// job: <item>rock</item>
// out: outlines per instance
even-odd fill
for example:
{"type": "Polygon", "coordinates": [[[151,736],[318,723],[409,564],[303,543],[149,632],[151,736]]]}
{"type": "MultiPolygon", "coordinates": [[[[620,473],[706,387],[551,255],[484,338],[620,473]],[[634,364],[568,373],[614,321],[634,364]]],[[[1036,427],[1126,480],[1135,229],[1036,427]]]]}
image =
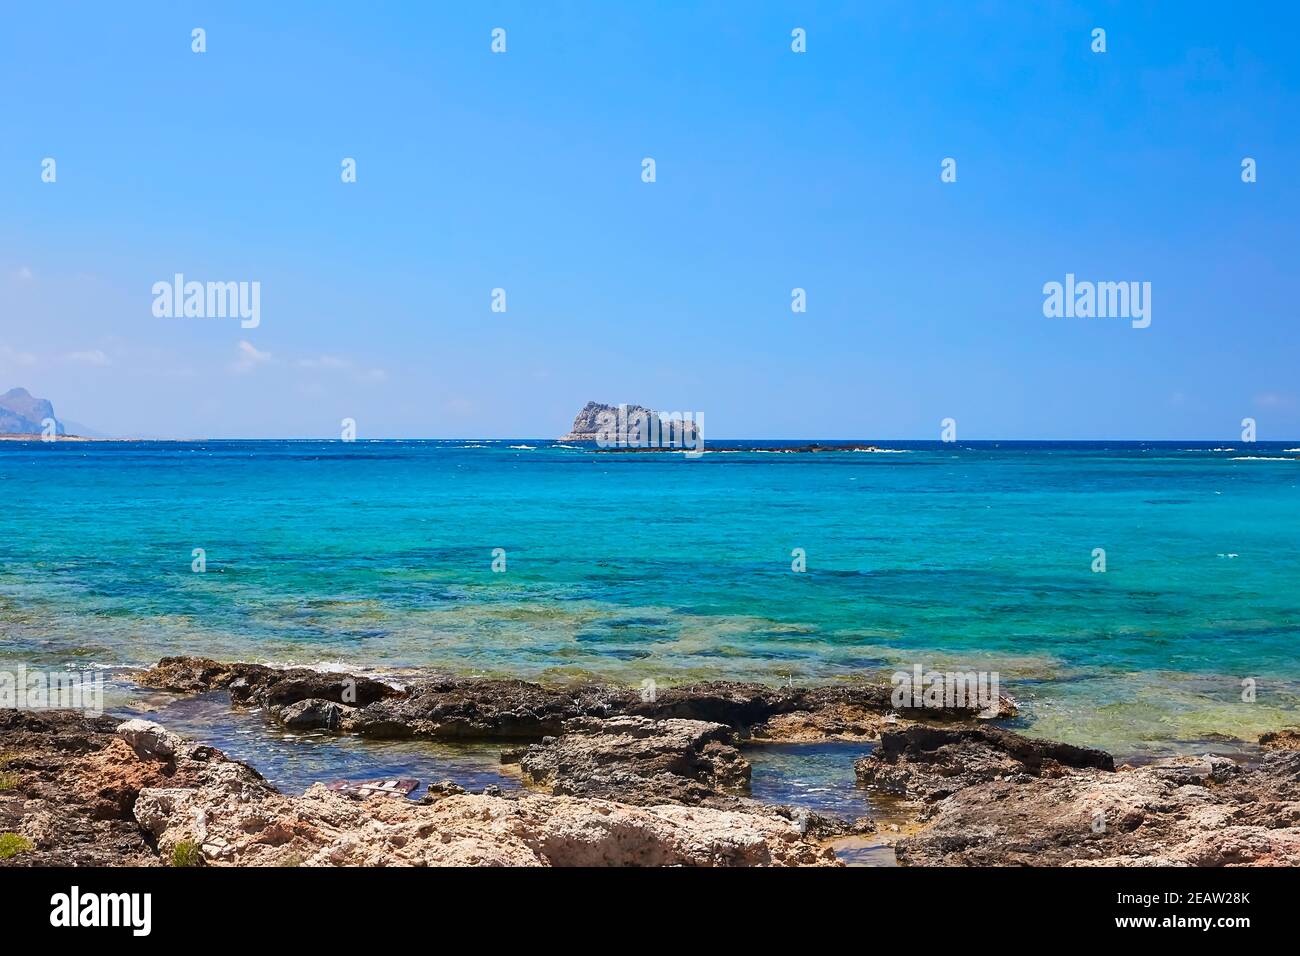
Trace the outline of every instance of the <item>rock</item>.
{"type": "Polygon", "coordinates": [[[1300,751],[1281,750],[1268,753],[1257,767],[1244,766],[1223,756],[1175,757],[1117,770],[1105,752],[1029,738],[997,728],[940,728],[915,726],[882,735],[880,748],[856,763],[859,779],[867,785],[921,800],[923,829],[896,844],[897,859],[904,865],[1175,865],[1300,864],[1300,751]]]}
{"type": "Polygon", "coordinates": [[[194,745],[147,721],[127,721],[123,735],[118,733],[119,722],[110,717],[91,718],[69,711],[0,711],[0,753],[5,757],[5,772],[15,778],[12,785],[0,791],[0,832],[18,832],[32,841],[35,850],[8,862],[18,865],[100,866],[157,864],[157,858],[132,815],[140,791],[148,787],[214,785],[221,781],[249,792],[263,792],[265,784],[252,768],[227,759],[212,748],[194,745]]]}
{"type": "Polygon", "coordinates": [[[276,721],[287,729],[296,730],[320,729],[334,731],[340,726],[344,712],[353,709],[327,700],[312,698],[272,709],[271,713],[276,721]]]}
{"type": "Polygon", "coordinates": [[[790,690],[743,682],[719,681],[658,689],[653,701],[634,700],[627,708],[628,713],[660,719],[682,719],[723,724],[738,729],[747,729],[768,719],[774,715],[797,709],[796,694],[790,690]]]}
{"type": "MultiPolygon", "coordinates": [[[[295,728],[315,728],[379,738],[431,738],[532,741],[559,734],[567,721],[579,718],[608,718],[627,715],[651,718],[698,720],[728,725],[742,735],[770,741],[875,738],[882,729],[913,719],[969,723],[979,715],[975,707],[905,709],[895,717],[889,685],[856,681],[810,687],[775,688],[764,684],[720,681],[662,688],[650,702],[630,688],[590,682],[546,685],[512,679],[463,677],[424,673],[405,677],[401,688],[369,678],[296,669],[282,670],[254,664],[226,664],[202,658],[167,658],[138,678],[142,684],[189,694],[227,688],[235,705],[265,707],[273,720],[296,720],[295,728]],[[337,712],[315,706],[290,708],[311,699],[339,704],[337,712]]],[[[1014,715],[1014,704],[1002,697],[1002,714],[1014,715]]]]}
{"type": "Polygon", "coordinates": [[[517,761],[525,784],[558,795],[598,797],[639,805],[697,804],[721,792],[739,793],[747,789],[751,767],[734,745],[734,732],[723,724],[681,719],[656,720],[627,716],[605,720],[585,718],[567,722],[562,735],[547,739],[524,750],[503,754],[503,762],[517,761]]]}
{"type": "Polygon", "coordinates": [[[874,831],[874,824],[865,818],[851,821],[824,816],[804,808],[762,804],[747,797],[751,767],[736,746],[736,732],[723,724],[675,718],[662,720],[625,716],[611,719],[581,718],[565,723],[564,732],[527,747],[502,752],[502,764],[517,765],[524,785],[552,794],[606,799],[637,806],[686,805],[771,817],[795,826],[800,834],[812,841],[874,831]]]}
{"type": "MultiPolygon", "coordinates": [[[[978,707],[907,708],[896,711],[891,701],[892,688],[884,683],[847,682],[807,687],[779,688],[744,682],[712,682],[662,689],[652,702],[636,701],[627,709],[630,713],[660,718],[673,717],[719,722],[749,733],[757,739],[797,741],[875,737],[894,715],[933,721],[971,721],[980,717],[978,707]]],[[[999,697],[999,716],[1015,716],[1014,703],[1004,697],[999,697]]]]}
{"type": "Polygon", "coordinates": [[[468,794],[445,796],[426,803],[395,800],[354,801],[316,785],[299,798],[273,795],[250,802],[233,801],[201,791],[169,789],[142,793],[137,807],[142,821],[165,854],[181,840],[197,840],[193,822],[200,807],[208,813],[203,848],[209,864],[339,866],[412,865],[435,866],[836,866],[833,852],[804,838],[792,823],[771,817],[698,807],[634,807],[608,801],[531,794],[510,798],[468,794]]]}
{"type": "Polygon", "coordinates": [[[1114,772],[1093,768],[1074,769],[1057,776],[1017,781],[998,780],[967,787],[942,800],[931,812],[927,827],[896,845],[898,861],[905,865],[1062,865],[1147,866],[1300,865],[1300,751],[1279,751],[1268,754],[1258,767],[1241,767],[1204,758],[1176,757],[1140,768],[1123,767],[1114,772]]]}
{"type": "Polygon", "coordinates": [[[20,833],[34,848],[5,861],[3,865],[167,865],[182,840],[198,847],[203,865],[758,865],[836,865],[833,853],[780,813],[677,806],[643,808],[605,800],[532,794],[465,795],[454,783],[436,784],[420,802],[397,798],[359,800],[316,784],[302,798],[279,794],[252,769],[208,747],[191,743],[148,721],[117,721],[69,713],[0,711],[0,750],[15,784],[0,792],[0,831],[20,833]]]}
{"type": "MultiPolygon", "coordinates": [[[[409,679],[406,694],[345,713],[339,729],[367,736],[535,740],[560,734],[566,722],[579,718],[608,718],[625,715],[664,719],[683,719],[725,724],[741,733],[772,740],[791,739],[796,732],[808,739],[830,739],[832,735],[852,738],[854,729],[873,737],[890,709],[888,686],[860,683],[842,686],[778,689],[755,683],[714,682],[660,690],[654,701],[644,701],[630,688],[590,683],[553,687],[515,680],[436,676],[409,679]]],[[[932,719],[973,719],[975,708],[925,712],[932,719]]]]}
{"type": "Polygon", "coordinates": [[[146,686],[194,694],[228,687],[234,705],[267,707],[273,719],[301,719],[311,708],[287,709],[310,699],[339,703],[337,730],[366,736],[402,738],[414,737],[530,740],[557,733],[565,720],[580,716],[603,716],[637,698],[631,690],[592,685],[546,687],[520,680],[452,677],[435,674],[413,676],[402,688],[356,675],[324,674],[304,669],[279,670],[255,664],[226,664],[199,658],[166,658],[137,679],[146,686]]]}
{"type": "Polygon", "coordinates": [[[674,419],[671,426],[672,432],[670,436],[668,420],[655,411],[638,405],[615,406],[591,401],[586,404],[575,417],[573,425],[569,433],[561,437],[559,441],[582,441],[595,442],[603,446],[651,444],[662,447],[676,443],[676,447],[696,447],[699,436],[697,424],[691,420],[674,419]]]}
{"type": "Polygon", "coordinates": [[[1300,730],[1292,729],[1285,729],[1277,731],[1265,733],[1258,738],[1259,745],[1267,749],[1300,750],[1300,730]]]}
{"type": "Polygon", "coordinates": [[[378,737],[427,737],[453,739],[531,740],[558,734],[566,721],[581,716],[610,716],[636,698],[631,690],[588,684],[549,687],[519,680],[432,676],[411,678],[403,696],[384,700],[345,714],[340,726],[343,731],[378,737]]]}
{"type": "Polygon", "coordinates": [[[116,733],[130,745],[140,757],[169,761],[173,759],[182,743],[181,739],[156,723],[136,718],[120,724],[116,727],[116,733]]]}
{"type": "Polygon", "coordinates": [[[136,676],[137,682],[144,686],[182,693],[201,693],[231,686],[238,682],[240,690],[250,686],[250,677],[260,684],[273,669],[263,665],[239,663],[224,663],[205,658],[189,657],[169,657],[162,659],[157,665],[136,676]]]}
{"type": "Polygon", "coordinates": [[[856,774],[864,784],[889,793],[935,802],[973,784],[994,780],[1027,781],[1032,777],[1056,775],[1070,768],[1085,767],[1113,771],[1113,758],[1103,751],[1030,738],[993,727],[965,728],[940,728],[917,725],[902,730],[882,733],[879,747],[855,763],[856,774]]]}
{"type": "Polygon", "coordinates": [[[429,784],[427,792],[430,799],[444,796],[462,794],[466,792],[464,788],[449,779],[429,784]]]}
{"type": "Polygon", "coordinates": [[[1163,778],[1174,786],[1203,785],[1224,783],[1243,770],[1233,759],[1217,755],[1206,755],[1201,757],[1182,756],[1158,760],[1146,765],[1143,769],[1146,773],[1163,778]]]}
{"type": "Polygon", "coordinates": [[[12,781],[0,794],[0,832],[16,832],[34,843],[34,851],[13,858],[4,865],[44,865],[95,866],[148,863],[153,855],[129,814],[136,792],[147,781],[162,780],[156,761],[144,766],[129,746],[114,733],[116,722],[110,717],[88,718],[66,712],[35,712],[0,710],[0,754],[4,754],[4,772],[12,781]]]}
{"type": "Polygon", "coordinates": [[[320,700],[353,707],[360,707],[388,698],[400,696],[401,690],[368,677],[323,673],[307,669],[294,669],[269,675],[262,686],[251,686],[243,701],[270,707],[281,707],[307,700],[320,700]]]}
{"type": "Polygon", "coordinates": [[[136,679],[144,686],[184,693],[198,693],[224,688],[229,689],[232,702],[240,705],[279,708],[313,699],[351,706],[364,706],[387,698],[401,696],[401,689],[367,676],[323,672],[307,668],[275,668],[264,665],[241,663],[223,663],[203,658],[176,657],[166,658],[136,679]]]}
{"type": "Polygon", "coordinates": [[[877,739],[883,731],[903,726],[904,722],[890,715],[852,706],[831,704],[823,708],[777,714],[754,726],[751,731],[752,739],[766,742],[801,743],[835,740],[859,741],[877,739]]]}
{"type": "MultiPolygon", "coordinates": [[[[966,724],[987,719],[976,707],[892,708],[890,686],[855,683],[798,688],[786,692],[788,696],[773,708],[773,712],[751,728],[751,734],[756,739],[785,742],[809,742],[825,740],[857,740],[878,738],[885,730],[896,730],[918,721],[966,724]]],[[[1015,703],[1003,695],[998,700],[995,719],[1007,719],[1016,715],[1015,703]]]]}
{"type": "MultiPolygon", "coordinates": [[[[742,796],[749,768],[735,747],[736,731],[722,724],[678,718],[580,718],[512,756],[524,778],[550,793],[488,791],[466,795],[453,782],[434,786],[417,802],[397,796],[359,800],[317,784],[300,798],[279,794],[254,769],[145,720],[118,721],[65,712],[0,711],[0,747],[8,783],[0,793],[0,832],[16,832],[34,845],[2,865],[156,865],[169,862],[182,840],[196,845],[206,865],[833,865],[833,854],[817,841],[874,829],[870,821],[830,821],[806,810],[763,806],[742,796]]],[[[921,830],[901,836],[895,851],[904,865],[1300,865],[1300,749],[1265,749],[1259,761],[1243,764],[1218,755],[1179,757],[1115,769],[1108,754],[989,728],[914,726],[884,733],[878,750],[857,765],[863,781],[921,799],[921,830]]]]}

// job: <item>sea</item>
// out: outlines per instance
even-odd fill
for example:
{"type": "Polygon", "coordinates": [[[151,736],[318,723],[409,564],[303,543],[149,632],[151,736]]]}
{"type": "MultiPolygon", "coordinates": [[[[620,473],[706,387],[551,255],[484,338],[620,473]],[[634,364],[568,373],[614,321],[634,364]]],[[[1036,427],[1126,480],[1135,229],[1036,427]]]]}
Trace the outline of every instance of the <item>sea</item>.
{"type": "MultiPolygon", "coordinates": [[[[795,684],[890,677],[901,671],[988,673],[1019,706],[1015,729],[1142,759],[1172,753],[1248,747],[1261,732],[1300,723],[1300,442],[875,442],[872,450],[800,452],[809,442],[712,442],[698,458],[679,452],[633,453],[541,439],[499,440],[103,442],[0,442],[0,667],[100,669],[117,676],[173,655],[399,673],[412,668],[546,680],[593,677],[644,687],[720,678],[795,684]]],[[[345,770],[413,769],[357,744],[317,740],[311,759],[245,724],[222,727],[212,703],[150,703],[127,677],[115,677],[113,705],[121,710],[160,707],[186,730],[271,759],[282,783],[293,787],[345,770]]],[[[791,763],[782,750],[756,763],[755,787],[781,790],[766,769],[791,763]]],[[[811,763],[851,782],[851,767],[811,750],[811,763]]],[[[823,775],[811,771],[801,787],[832,792],[823,775]]]]}

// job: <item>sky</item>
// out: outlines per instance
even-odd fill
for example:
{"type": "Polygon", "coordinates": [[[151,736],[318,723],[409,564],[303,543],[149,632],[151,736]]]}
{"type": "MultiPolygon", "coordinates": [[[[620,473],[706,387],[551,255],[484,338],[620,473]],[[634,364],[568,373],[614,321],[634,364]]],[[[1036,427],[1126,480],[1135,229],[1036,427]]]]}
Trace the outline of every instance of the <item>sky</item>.
{"type": "Polygon", "coordinates": [[[554,437],[589,399],[704,414],[706,438],[939,438],[942,419],[955,419],[958,439],[1235,439],[1250,416],[1261,440],[1300,438],[1300,330],[1294,275],[1300,232],[1300,62],[1292,48],[1300,13],[1292,4],[1080,2],[630,3],[69,3],[6,4],[0,36],[0,390],[20,385],[53,402],[57,414],[107,434],[144,437],[338,437],[342,418],[355,419],[358,437],[554,437]],[[153,286],[180,273],[189,281],[259,282],[261,320],[155,316],[153,286]],[[1118,318],[1044,316],[1044,284],[1076,280],[1151,283],[1149,327],[1118,318]],[[342,182],[343,159],[356,160],[356,182],[342,182]],[[1245,157],[1255,159],[1256,182],[1241,181],[1245,157]],[[806,312],[792,311],[793,289],[805,289],[806,312]],[[506,312],[492,311],[493,289],[505,289],[506,312]],[[206,52],[192,51],[194,28],[205,30],[206,52]],[[805,30],[806,53],[792,50],[794,29],[805,30]],[[495,28],[505,30],[505,53],[492,52],[495,28]],[[643,182],[643,159],[655,160],[655,182],[643,182]],[[43,182],[44,159],[55,159],[55,182],[43,182]],[[956,181],[940,177],[947,158],[956,160],[956,181]],[[1105,29],[1105,52],[1093,52],[1095,28],[1105,29]]]}

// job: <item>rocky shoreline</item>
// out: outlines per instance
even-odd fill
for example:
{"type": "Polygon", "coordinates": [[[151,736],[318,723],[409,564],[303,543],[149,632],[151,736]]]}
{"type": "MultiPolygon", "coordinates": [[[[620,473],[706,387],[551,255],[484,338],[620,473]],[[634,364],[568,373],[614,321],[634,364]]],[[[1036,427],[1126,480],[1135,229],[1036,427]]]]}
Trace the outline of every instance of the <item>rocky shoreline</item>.
{"type": "MultiPolygon", "coordinates": [[[[1264,736],[1261,760],[1248,765],[1221,757],[1171,758],[1140,767],[1119,766],[1103,751],[1023,737],[965,708],[895,711],[888,687],[864,682],[787,689],[733,681],[667,688],[647,699],[629,688],[590,682],[551,687],[522,681],[416,673],[397,680],[193,658],[169,658],[138,676],[141,685],[179,695],[228,693],[232,707],[259,709],[269,722],[289,730],[387,739],[489,741],[500,744],[502,766],[523,788],[468,793],[452,782],[434,783],[418,800],[314,785],[299,797],[280,793],[251,767],[148,721],[90,718],[67,712],[0,711],[0,835],[14,848],[0,865],[607,865],[840,866],[830,841],[873,834],[877,821],[833,819],[803,809],[765,804],[748,796],[751,767],[744,748],[755,743],[848,740],[876,745],[855,767],[860,785],[909,809],[912,821],[891,841],[903,865],[1300,865],[1300,735],[1290,730],[1264,736]]],[[[1015,704],[1003,698],[998,718],[1012,718],[1015,704]]]]}

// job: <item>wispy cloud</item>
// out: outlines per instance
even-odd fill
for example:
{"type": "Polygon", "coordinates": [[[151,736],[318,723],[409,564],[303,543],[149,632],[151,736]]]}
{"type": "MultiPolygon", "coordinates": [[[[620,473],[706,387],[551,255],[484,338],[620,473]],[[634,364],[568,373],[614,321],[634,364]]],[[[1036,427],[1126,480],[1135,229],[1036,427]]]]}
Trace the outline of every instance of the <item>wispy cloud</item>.
{"type": "Polygon", "coordinates": [[[272,358],[271,353],[260,351],[246,340],[241,340],[238,345],[239,354],[236,360],[231,366],[231,370],[239,374],[247,373],[259,366],[270,362],[272,358]]]}
{"type": "Polygon", "coordinates": [[[63,357],[70,362],[99,367],[111,365],[111,359],[101,350],[96,349],[68,353],[63,357]]]}
{"type": "Polygon", "coordinates": [[[352,363],[348,360],[328,355],[323,355],[318,357],[301,359],[296,363],[300,367],[310,369],[343,369],[350,368],[352,363]]]}
{"type": "Polygon", "coordinates": [[[29,352],[14,349],[7,345],[0,344],[0,364],[23,367],[29,367],[37,364],[37,356],[29,352]]]}
{"type": "Polygon", "coordinates": [[[332,355],[321,355],[314,357],[302,358],[295,363],[299,368],[318,371],[334,371],[347,372],[353,380],[358,382],[375,383],[386,381],[388,377],[387,372],[381,368],[360,368],[350,359],[332,355]]]}
{"type": "Polygon", "coordinates": [[[1295,396],[1286,393],[1270,392],[1255,395],[1254,400],[1256,406],[1262,408],[1281,408],[1285,409],[1293,407],[1296,403],[1295,396]]]}

